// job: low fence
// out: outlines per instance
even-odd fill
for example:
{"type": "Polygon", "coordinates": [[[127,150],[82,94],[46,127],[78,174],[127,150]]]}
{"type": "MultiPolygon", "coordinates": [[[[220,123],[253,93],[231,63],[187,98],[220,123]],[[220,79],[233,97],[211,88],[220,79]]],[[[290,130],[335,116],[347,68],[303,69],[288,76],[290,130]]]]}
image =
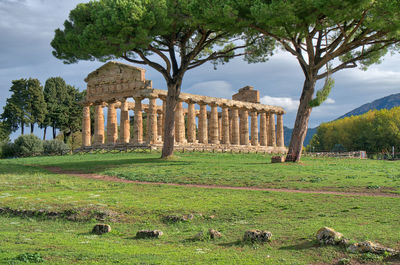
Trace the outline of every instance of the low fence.
{"type": "Polygon", "coordinates": [[[326,157],[345,158],[350,158],[363,159],[367,159],[368,157],[366,151],[356,151],[352,152],[309,152],[305,153],[306,156],[317,157],[326,157]]]}

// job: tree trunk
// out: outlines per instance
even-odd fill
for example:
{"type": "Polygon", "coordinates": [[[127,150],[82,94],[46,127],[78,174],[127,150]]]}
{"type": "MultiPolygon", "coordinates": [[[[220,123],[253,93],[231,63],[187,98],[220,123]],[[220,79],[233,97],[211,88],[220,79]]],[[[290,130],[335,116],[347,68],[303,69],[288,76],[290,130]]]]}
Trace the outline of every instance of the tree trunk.
{"type": "Polygon", "coordinates": [[[34,132],[34,123],[32,123],[30,124],[31,134],[35,133],[34,132]]]}
{"type": "Polygon", "coordinates": [[[166,99],[166,112],[164,116],[165,120],[164,125],[164,140],[161,158],[168,158],[173,155],[174,147],[174,139],[175,134],[174,130],[175,124],[175,111],[176,107],[180,89],[180,85],[177,81],[177,83],[168,84],[168,93],[166,99]]]}
{"type": "Polygon", "coordinates": [[[292,134],[288,152],[286,158],[286,162],[296,162],[300,161],[303,145],[307,132],[309,119],[311,114],[312,108],[308,106],[313,97],[315,87],[316,83],[315,79],[311,80],[310,81],[307,77],[304,83],[302,94],[300,100],[300,104],[298,109],[294,128],[292,134]]]}
{"type": "Polygon", "coordinates": [[[24,135],[24,124],[25,123],[21,122],[21,135],[24,135]]]}
{"type": "Polygon", "coordinates": [[[54,125],[52,126],[53,132],[53,139],[57,138],[56,137],[56,129],[54,125]]]}
{"type": "Polygon", "coordinates": [[[44,129],[43,140],[46,140],[46,138],[47,126],[46,126],[42,129],[44,129]]]}

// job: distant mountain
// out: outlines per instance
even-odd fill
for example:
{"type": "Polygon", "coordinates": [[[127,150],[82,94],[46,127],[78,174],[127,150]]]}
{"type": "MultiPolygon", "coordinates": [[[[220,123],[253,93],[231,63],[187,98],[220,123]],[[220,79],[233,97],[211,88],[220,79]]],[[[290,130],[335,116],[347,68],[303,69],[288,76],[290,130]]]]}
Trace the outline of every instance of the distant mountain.
{"type": "Polygon", "coordinates": [[[390,109],[394,107],[400,106],[400,93],[396,94],[393,94],[376,100],[370,103],[365,104],[349,112],[338,118],[336,119],[341,119],[345,117],[355,116],[363,114],[369,111],[369,110],[373,110],[390,109]]]}
{"type": "MultiPolygon", "coordinates": [[[[316,135],[317,130],[317,126],[316,128],[308,128],[307,134],[303,145],[306,146],[308,145],[312,138],[315,133],[316,135]]],[[[290,142],[293,129],[286,127],[284,127],[284,134],[285,146],[288,146],[290,142]]]]}

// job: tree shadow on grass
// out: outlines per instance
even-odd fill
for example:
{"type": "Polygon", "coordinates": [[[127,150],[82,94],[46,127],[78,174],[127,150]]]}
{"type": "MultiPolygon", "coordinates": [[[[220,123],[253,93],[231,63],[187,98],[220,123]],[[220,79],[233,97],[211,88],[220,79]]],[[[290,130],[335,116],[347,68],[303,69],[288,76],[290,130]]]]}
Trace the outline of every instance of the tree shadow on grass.
{"type": "Polygon", "coordinates": [[[67,162],[48,164],[45,166],[50,166],[57,167],[61,168],[67,171],[69,170],[74,171],[78,170],[82,171],[86,173],[98,173],[110,168],[114,168],[118,166],[139,165],[147,165],[153,167],[179,166],[190,166],[194,162],[182,161],[177,161],[171,160],[167,161],[159,158],[135,158],[133,159],[109,160],[95,160],[85,161],[67,162]]]}
{"type": "Polygon", "coordinates": [[[311,240],[306,240],[294,245],[284,246],[279,248],[279,249],[284,250],[304,250],[313,248],[317,248],[321,245],[318,244],[318,242],[311,240]]]}

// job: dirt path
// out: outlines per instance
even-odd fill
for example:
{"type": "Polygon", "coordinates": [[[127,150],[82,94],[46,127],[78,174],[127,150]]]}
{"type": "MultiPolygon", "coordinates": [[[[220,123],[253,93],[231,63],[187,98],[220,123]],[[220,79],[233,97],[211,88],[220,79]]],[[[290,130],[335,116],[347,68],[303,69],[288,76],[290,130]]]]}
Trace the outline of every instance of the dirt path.
{"type": "Polygon", "coordinates": [[[95,174],[91,174],[74,171],[64,170],[62,168],[50,166],[37,166],[53,173],[79,177],[84,178],[90,179],[94,179],[106,181],[126,183],[132,183],[150,185],[164,185],[171,186],[190,187],[199,188],[218,189],[241,190],[271,191],[278,192],[296,193],[317,194],[346,195],[344,196],[360,196],[379,197],[383,197],[400,198],[400,194],[396,194],[377,192],[341,192],[337,191],[315,190],[303,190],[271,188],[247,187],[223,186],[215,185],[193,184],[166,183],[160,182],[152,182],[138,181],[122,179],[115,177],[101,175],[95,174]]]}

